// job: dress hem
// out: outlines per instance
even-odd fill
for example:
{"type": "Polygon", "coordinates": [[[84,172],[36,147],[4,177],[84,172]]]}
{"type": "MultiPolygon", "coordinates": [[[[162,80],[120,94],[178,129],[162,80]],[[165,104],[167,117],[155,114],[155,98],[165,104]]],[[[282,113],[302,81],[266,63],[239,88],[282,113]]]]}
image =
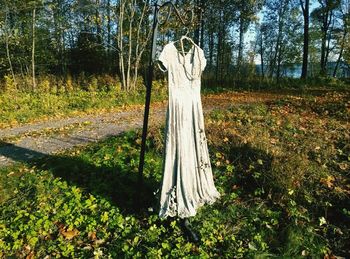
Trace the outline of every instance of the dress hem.
{"type": "Polygon", "coordinates": [[[214,203],[219,199],[220,199],[221,196],[219,192],[218,192],[211,197],[212,198],[203,199],[199,200],[199,202],[195,208],[194,206],[194,210],[193,212],[189,212],[183,211],[185,212],[178,212],[173,210],[169,210],[170,206],[168,206],[168,209],[164,208],[160,210],[159,217],[159,218],[164,219],[168,217],[173,217],[186,218],[195,216],[197,214],[197,210],[206,204],[212,205],[214,203]]]}

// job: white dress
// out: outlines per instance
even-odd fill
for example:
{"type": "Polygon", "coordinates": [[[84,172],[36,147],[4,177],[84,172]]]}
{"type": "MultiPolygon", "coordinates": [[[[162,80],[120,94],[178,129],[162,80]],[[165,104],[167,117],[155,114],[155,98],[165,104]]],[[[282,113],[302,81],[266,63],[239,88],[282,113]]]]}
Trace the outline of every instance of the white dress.
{"type": "Polygon", "coordinates": [[[200,93],[201,83],[201,74],[206,65],[206,61],[203,50],[192,41],[192,49],[184,56],[178,51],[173,42],[166,44],[163,49],[158,58],[162,63],[168,74],[168,106],[166,118],[165,144],[163,164],[163,172],[161,185],[160,199],[159,218],[165,218],[168,216],[175,217],[184,218],[196,215],[196,210],[206,203],[211,204],[221,196],[214,184],[204,127],[204,120],[200,93]]]}

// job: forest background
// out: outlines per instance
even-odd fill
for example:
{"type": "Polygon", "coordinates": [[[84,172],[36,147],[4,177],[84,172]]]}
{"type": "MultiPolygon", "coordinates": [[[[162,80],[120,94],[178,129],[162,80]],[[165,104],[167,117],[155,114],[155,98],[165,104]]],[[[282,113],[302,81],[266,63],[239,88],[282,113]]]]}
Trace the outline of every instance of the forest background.
{"type": "MultiPolygon", "coordinates": [[[[15,1],[1,0],[0,23],[0,90],[5,91],[47,92],[54,93],[77,91],[114,90],[127,92],[139,89],[144,83],[149,58],[153,8],[151,1],[123,0],[59,0],[15,1]]],[[[301,78],[308,84],[319,84],[321,79],[327,84],[343,84],[347,80],[340,82],[332,78],[349,78],[350,48],[349,35],[350,5],[348,0],[264,0],[239,1],[235,0],[187,0],[174,3],[183,10],[191,5],[201,7],[204,11],[202,20],[196,19],[189,28],[189,36],[195,39],[204,50],[208,62],[203,80],[203,86],[211,88],[223,87],[232,88],[244,87],[253,88],[264,88],[276,85],[293,86],[300,87],[301,83],[295,77],[301,78]]],[[[158,50],[170,40],[177,39],[188,30],[173,17],[166,25],[161,26],[157,44],[158,50]]],[[[163,77],[157,73],[157,78],[163,77]]]]}

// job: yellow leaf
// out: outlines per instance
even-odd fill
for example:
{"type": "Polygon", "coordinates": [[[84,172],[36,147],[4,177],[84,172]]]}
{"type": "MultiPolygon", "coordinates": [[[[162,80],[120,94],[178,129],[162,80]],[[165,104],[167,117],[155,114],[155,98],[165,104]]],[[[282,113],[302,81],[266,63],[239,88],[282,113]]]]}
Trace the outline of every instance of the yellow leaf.
{"type": "Polygon", "coordinates": [[[329,176],[326,177],[328,178],[322,178],[321,177],[320,182],[325,185],[329,188],[333,187],[333,181],[335,180],[334,177],[329,175],[329,176]]]}
{"type": "Polygon", "coordinates": [[[88,234],[88,238],[92,240],[96,240],[96,233],[94,230],[93,232],[89,232],[88,234]]]}
{"type": "Polygon", "coordinates": [[[72,229],[74,230],[67,230],[69,231],[61,230],[60,234],[61,233],[67,240],[71,240],[72,239],[79,234],[79,231],[76,229],[72,229]]]}

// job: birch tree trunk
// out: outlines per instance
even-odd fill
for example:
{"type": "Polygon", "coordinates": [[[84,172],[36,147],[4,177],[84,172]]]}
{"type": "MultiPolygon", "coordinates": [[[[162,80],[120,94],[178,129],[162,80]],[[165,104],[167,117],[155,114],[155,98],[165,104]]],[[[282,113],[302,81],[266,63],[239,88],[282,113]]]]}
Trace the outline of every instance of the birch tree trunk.
{"type": "Polygon", "coordinates": [[[148,10],[148,6],[145,2],[144,5],[142,9],[142,11],[139,22],[138,23],[138,27],[136,36],[135,49],[135,58],[136,58],[135,62],[133,79],[132,88],[133,90],[136,89],[138,76],[138,70],[142,55],[147,46],[147,43],[151,36],[151,34],[152,30],[149,30],[145,40],[141,42],[140,32],[141,34],[142,25],[145,16],[148,10]]]}
{"type": "Polygon", "coordinates": [[[151,35],[151,30],[147,23],[146,16],[150,6],[145,2],[141,5],[136,0],[128,1],[120,1],[120,4],[118,34],[119,60],[119,65],[122,84],[123,89],[127,91],[134,90],[136,89],[138,76],[138,71],[141,59],[151,35]],[[124,23],[128,25],[124,35],[124,23]],[[146,21],[146,26],[142,27],[145,22],[146,21]]]}
{"type": "Polygon", "coordinates": [[[129,3],[130,17],[129,23],[128,44],[129,45],[128,52],[127,66],[126,83],[126,90],[128,91],[130,90],[131,80],[131,74],[130,76],[131,68],[131,61],[132,53],[133,39],[133,35],[132,30],[133,32],[133,27],[135,12],[135,7],[136,3],[135,1],[131,1],[133,2],[129,3]]]}
{"type": "Polygon", "coordinates": [[[125,4],[124,0],[121,0],[119,5],[118,28],[118,35],[117,39],[118,47],[120,51],[118,52],[119,58],[119,70],[122,87],[123,90],[127,89],[126,88],[126,84],[124,66],[124,57],[123,34],[124,36],[123,29],[123,25],[125,8],[125,4]]]}

